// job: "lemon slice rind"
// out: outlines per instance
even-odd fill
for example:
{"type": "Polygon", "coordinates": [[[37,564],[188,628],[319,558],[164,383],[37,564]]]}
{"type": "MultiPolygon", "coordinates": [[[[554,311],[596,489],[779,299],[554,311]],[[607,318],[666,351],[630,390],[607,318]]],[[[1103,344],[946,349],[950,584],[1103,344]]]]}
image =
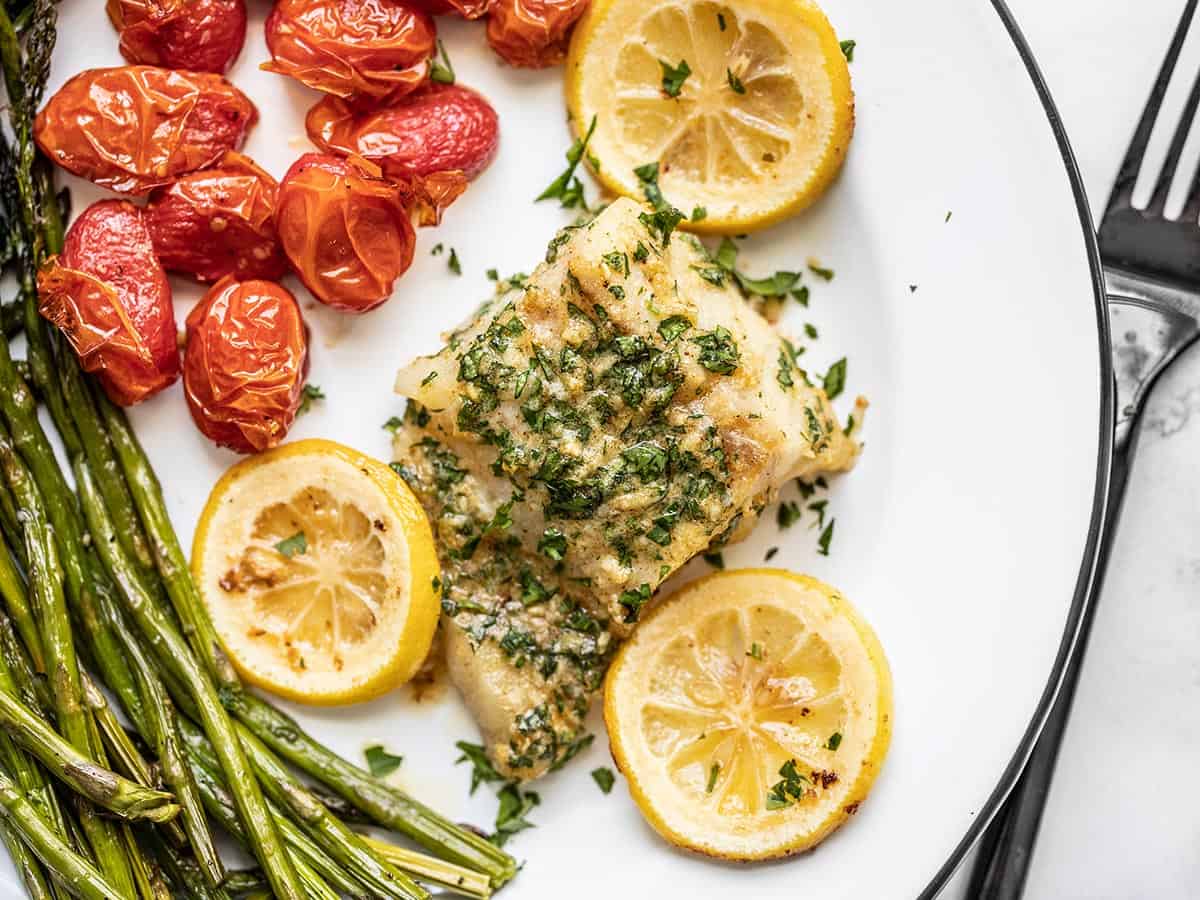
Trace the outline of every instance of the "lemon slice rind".
{"type": "Polygon", "coordinates": [[[378,696],[413,677],[429,651],[439,612],[433,581],[439,574],[431,530],[418,502],[401,479],[384,464],[344,446],[322,439],[290,443],[236,464],[215,485],[200,520],[193,543],[192,570],[226,654],[246,681],[299,702],[323,705],[359,702],[378,696]]]}
{"type": "Polygon", "coordinates": [[[803,210],[827,189],[841,169],[854,128],[854,100],[847,63],[834,29],[820,8],[810,0],[653,0],[595,0],[573,35],[566,71],[566,94],[573,128],[580,138],[595,117],[596,127],[588,151],[599,162],[597,177],[613,192],[641,200],[643,188],[633,169],[653,161],[660,164],[659,184],[667,200],[689,215],[701,207],[706,216],[680,226],[701,233],[731,233],[761,229],[803,210]],[[676,66],[683,59],[692,69],[675,99],[662,92],[662,62],[676,66]]]}
{"type": "Polygon", "coordinates": [[[650,824],[672,844],[707,855],[744,862],[789,856],[812,848],[856,813],[880,769],[890,741],[892,691],[890,673],[883,651],[871,628],[838,592],[814,579],[777,570],[757,569],[715,574],[688,585],[651,612],[616,657],[606,679],[604,712],[614,759],[628,781],[633,798],[650,824]],[[770,807],[771,790],[784,780],[780,770],[792,759],[802,797],[770,807]]]}

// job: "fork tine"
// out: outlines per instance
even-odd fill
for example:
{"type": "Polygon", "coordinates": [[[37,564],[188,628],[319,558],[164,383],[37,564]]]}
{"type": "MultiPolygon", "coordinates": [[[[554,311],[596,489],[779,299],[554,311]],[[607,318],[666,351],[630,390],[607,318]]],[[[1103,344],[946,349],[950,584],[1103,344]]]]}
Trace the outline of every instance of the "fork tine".
{"type": "Polygon", "coordinates": [[[1200,72],[1198,72],[1182,111],[1161,171],[1146,211],[1159,216],[1163,213],[1171,186],[1197,111],[1200,106],[1200,72]]]}
{"type": "Polygon", "coordinates": [[[1131,207],[1134,188],[1142,165],[1144,154],[1152,133],[1165,95],[1200,0],[1187,0],[1186,6],[1140,120],[1118,174],[1109,203],[1109,209],[1120,206],[1131,207]]]}

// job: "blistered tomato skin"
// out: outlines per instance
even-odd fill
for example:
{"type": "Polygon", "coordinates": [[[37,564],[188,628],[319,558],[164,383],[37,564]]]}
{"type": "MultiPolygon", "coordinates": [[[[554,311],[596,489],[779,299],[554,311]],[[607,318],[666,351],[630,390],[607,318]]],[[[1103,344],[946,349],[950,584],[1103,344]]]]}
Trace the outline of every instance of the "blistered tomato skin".
{"type": "Polygon", "coordinates": [[[275,231],[274,215],[278,186],[277,181],[242,154],[230,151],[214,167],[185,175],[169,186],[155,189],[145,210],[146,222],[159,260],[167,270],[188,274],[204,282],[214,282],[231,273],[240,279],[280,280],[289,268],[275,231]]]}
{"type": "Polygon", "coordinates": [[[496,0],[490,5],[487,32],[488,41],[497,54],[515,67],[540,68],[559,64],[565,57],[571,29],[586,10],[589,0],[496,0]]]}
{"type": "Polygon", "coordinates": [[[499,142],[499,121],[495,110],[480,94],[464,86],[431,84],[428,88],[378,109],[358,113],[350,103],[335,97],[326,97],[309,111],[306,122],[309,137],[320,149],[345,155],[356,154],[377,164],[390,176],[426,176],[439,171],[460,170],[469,178],[477,177],[494,158],[499,142]]]}
{"type": "Polygon", "coordinates": [[[217,444],[240,453],[262,452],[282,442],[297,415],[308,367],[308,334],[298,303],[290,292],[276,282],[260,280],[239,281],[228,276],[213,286],[187,317],[184,362],[184,388],[189,410],[198,430],[217,444]]]}
{"type": "Polygon", "coordinates": [[[62,254],[47,261],[38,275],[39,308],[43,316],[61,329],[87,371],[96,374],[109,398],[121,406],[131,406],[164,389],[179,377],[180,365],[170,288],[165,272],[157,260],[140,209],[125,201],[109,200],[94,203],[78,217],[67,232],[62,254]]]}
{"type": "Polygon", "coordinates": [[[369,162],[311,153],[300,158],[286,174],[280,186],[276,215],[277,232],[293,269],[317,299],[330,306],[350,313],[365,313],[389,299],[395,281],[411,266],[416,237],[402,190],[369,162]]]}
{"type": "Polygon", "coordinates": [[[107,12],[120,37],[120,52],[129,63],[153,65],[185,70],[224,73],[240,53],[245,40],[247,19],[245,0],[107,0],[107,12]]]}
{"type": "Polygon", "coordinates": [[[475,19],[485,16],[493,0],[410,0],[413,6],[431,15],[457,15],[467,19],[475,19]]]}
{"type": "Polygon", "coordinates": [[[186,173],[211,165],[228,151],[239,149],[258,114],[252,102],[222,76],[199,72],[183,72],[148,66],[128,66],[87,70],[69,80],[47,103],[35,120],[34,135],[38,145],[49,158],[69,172],[120,193],[143,194],[186,173]]]}
{"type": "Polygon", "coordinates": [[[295,78],[310,87],[336,96],[374,102],[410,93],[424,83],[435,48],[436,32],[431,17],[398,0],[278,0],[266,22],[266,40],[272,59],[261,68],[295,78]]]}

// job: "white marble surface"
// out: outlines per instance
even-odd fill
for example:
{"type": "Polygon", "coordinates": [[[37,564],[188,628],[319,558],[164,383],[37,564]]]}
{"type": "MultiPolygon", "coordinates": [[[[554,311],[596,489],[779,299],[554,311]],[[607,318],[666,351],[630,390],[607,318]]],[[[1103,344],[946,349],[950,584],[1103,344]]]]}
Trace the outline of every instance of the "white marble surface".
{"type": "MultiPolygon", "coordinates": [[[[1026,896],[1032,900],[1047,898],[1200,898],[1200,589],[1200,349],[1192,349],[1160,382],[1150,399],[1118,537],[1097,616],[1083,676],[1032,867],[1026,896]]],[[[1114,175],[1185,1],[1009,0],[1047,76],[1078,155],[1095,215],[1100,216],[1114,175]]],[[[1172,86],[1167,107],[1173,106],[1200,65],[1200,25],[1196,25],[1180,66],[1185,77],[1172,86]]],[[[962,873],[946,897],[965,897],[962,873]]],[[[1193,135],[1186,164],[1200,154],[1200,139],[1193,135]]],[[[1166,138],[1159,133],[1152,146],[1164,147],[1166,138]]]]}

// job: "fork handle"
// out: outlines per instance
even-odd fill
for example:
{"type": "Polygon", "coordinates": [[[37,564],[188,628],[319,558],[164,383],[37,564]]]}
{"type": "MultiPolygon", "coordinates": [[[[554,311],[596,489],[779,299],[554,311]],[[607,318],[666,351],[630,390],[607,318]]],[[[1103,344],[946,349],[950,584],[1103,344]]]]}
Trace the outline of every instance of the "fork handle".
{"type": "Polygon", "coordinates": [[[1058,693],[1018,782],[983,836],[971,873],[967,896],[972,900],[1019,900],[1023,893],[1053,775],[1079,679],[1097,602],[1100,596],[1136,450],[1140,419],[1144,403],[1156,379],[1200,334],[1197,310],[1185,307],[1169,288],[1114,269],[1106,269],[1115,379],[1115,431],[1105,519],[1099,537],[1094,579],[1079,623],[1078,640],[1062,672],[1058,693]]]}
{"type": "Polygon", "coordinates": [[[1136,441],[1136,430],[1124,450],[1115,452],[1108,496],[1110,514],[1100,537],[1096,574],[1090,599],[1081,618],[1078,644],[1063,671],[1058,694],[1020,778],[981,840],[966,896],[972,900],[1019,900],[1023,894],[1033,851],[1083,663],[1089,633],[1116,532],[1136,441]]]}

